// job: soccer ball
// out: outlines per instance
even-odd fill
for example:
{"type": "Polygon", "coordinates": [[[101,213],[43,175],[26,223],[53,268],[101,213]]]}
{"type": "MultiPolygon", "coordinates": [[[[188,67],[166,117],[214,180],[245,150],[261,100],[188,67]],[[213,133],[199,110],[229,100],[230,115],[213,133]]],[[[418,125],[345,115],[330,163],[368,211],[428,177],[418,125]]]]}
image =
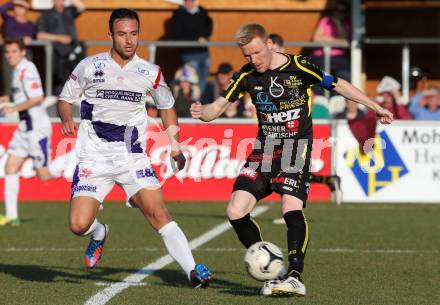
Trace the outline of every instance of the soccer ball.
{"type": "Polygon", "coordinates": [[[286,272],[283,262],[283,255],[281,250],[277,246],[272,243],[266,241],[262,241],[254,244],[249,248],[248,248],[244,258],[245,268],[249,275],[255,279],[259,281],[263,281],[275,279],[284,276],[286,272]]]}

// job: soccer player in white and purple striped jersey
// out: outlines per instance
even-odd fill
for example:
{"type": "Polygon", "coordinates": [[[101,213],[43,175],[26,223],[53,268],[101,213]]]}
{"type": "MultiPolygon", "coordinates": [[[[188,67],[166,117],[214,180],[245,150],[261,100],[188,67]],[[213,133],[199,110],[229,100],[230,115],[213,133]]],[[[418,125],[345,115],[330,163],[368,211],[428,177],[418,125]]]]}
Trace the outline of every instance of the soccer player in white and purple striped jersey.
{"type": "MultiPolygon", "coordinates": [[[[146,154],[146,125],[147,121],[146,104],[147,94],[151,96],[160,112],[164,128],[178,125],[173,96],[165,82],[159,67],[140,58],[136,53],[139,36],[139,18],[136,12],[128,9],[117,9],[112,12],[109,22],[109,35],[113,42],[113,47],[107,52],[88,57],[78,64],[67,81],[61,94],[58,108],[62,123],[62,132],[66,135],[74,134],[76,126],[72,119],[72,104],[81,98],[81,123],[78,131],[76,149],[79,162],[73,178],[69,220],[71,231],[77,235],[90,236],[90,242],[85,254],[86,267],[94,268],[100,261],[105,240],[108,234],[108,226],[99,222],[96,217],[99,208],[105,197],[116,183],[123,188],[130,203],[138,207],[151,225],[162,237],[169,253],[184,270],[194,287],[206,287],[210,279],[210,272],[204,264],[196,264],[185,235],[166,210],[160,184],[146,154]]],[[[184,167],[186,160],[179,147],[178,133],[169,137],[172,144],[172,155],[179,170],[184,167]]]]}

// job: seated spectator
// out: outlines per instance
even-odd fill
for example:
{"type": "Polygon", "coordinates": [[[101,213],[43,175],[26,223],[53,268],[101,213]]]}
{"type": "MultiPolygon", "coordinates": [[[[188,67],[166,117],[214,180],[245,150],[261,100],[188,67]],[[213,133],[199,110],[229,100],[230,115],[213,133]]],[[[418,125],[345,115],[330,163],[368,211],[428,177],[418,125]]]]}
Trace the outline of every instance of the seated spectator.
{"type": "Polygon", "coordinates": [[[190,65],[188,64],[184,66],[175,72],[175,79],[176,83],[173,87],[173,93],[175,100],[175,107],[178,117],[191,117],[189,109],[191,104],[199,100],[200,98],[200,89],[198,85],[199,78],[195,69],[190,65]]]}
{"type": "MultiPolygon", "coordinates": [[[[10,1],[0,6],[0,14],[3,20],[2,33],[4,39],[22,38],[25,44],[29,45],[36,36],[36,27],[28,18],[28,11],[30,7],[29,2],[22,0],[13,0],[15,1],[10,1]],[[7,12],[12,8],[12,16],[7,12]]],[[[1,93],[3,95],[11,95],[11,75],[12,71],[10,67],[3,56],[2,69],[2,81],[3,89],[1,93]]],[[[32,55],[30,48],[27,51],[27,57],[31,59],[32,55]]]]}
{"type": "Polygon", "coordinates": [[[326,98],[322,96],[316,95],[315,94],[312,98],[312,118],[315,119],[330,119],[330,115],[328,107],[328,102],[326,98]]]}
{"type": "Polygon", "coordinates": [[[430,85],[425,90],[419,93],[412,97],[410,103],[409,110],[416,120],[440,120],[440,88],[436,86],[430,85]]]}
{"type": "Polygon", "coordinates": [[[358,103],[352,101],[347,99],[345,99],[346,105],[344,111],[335,114],[334,117],[336,119],[354,119],[354,118],[362,116],[364,114],[362,110],[358,107],[358,103]]]}
{"type": "Polygon", "coordinates": [[[50,10],[44,11],[39,18],[37,22],[38,32],[36,37],[40,40],[50,41],[54,43],[53,66],[54,70],[53,72],[54,92],[57,96],[61,91],[68,76],[78,62],[82,59],[84,52],[82,45],[78,41],[75,24],[75,19],[85,10],[85,6],[81,0],[72,0],[73,7],[64,7],[64,0],[54,0],[54,7],[50,10]]]}
{"type": "Polygon", "coordinates": [[[395,120],[411,120],[412,116],[403,104],[400,92],[400,83],[393,78],[389,76],[382,77],[382,79],[377,88],[377,92],[381,95],[377,99],[381,106],[393,113],[395,120]]]}
{"type": "Polygon", "coordinates": [[[233,67],[228,63],[221,63],[219,66],[215,75],[215,79],[207,84],[206,88],[202,95],[201,99],[201,103],[204,104],[209,103],[217,99],[223,92],[226,88],[233,74],[233,67]]]}
{"type": "Polygon", "coordinates": [[[278,34],[274,33],[273,33],[269,35],[269,39],[272,43],[270,49],[275,52],[283,53],[285,52],[284,45],[284,41],[283,37],[278,34]]]}

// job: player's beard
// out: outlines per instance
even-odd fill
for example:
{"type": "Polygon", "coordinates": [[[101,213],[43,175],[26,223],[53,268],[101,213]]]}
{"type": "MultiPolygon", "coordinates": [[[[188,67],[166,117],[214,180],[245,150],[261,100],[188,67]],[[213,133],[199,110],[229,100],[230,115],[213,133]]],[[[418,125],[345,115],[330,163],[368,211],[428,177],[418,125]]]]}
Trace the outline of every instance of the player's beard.
{"type": "Polygon", "coordinates": [[[113,44],[113,48],[115,51],[122,59],[127,60],[133,57],[136,52],[138,45],[139,44],[137,44],[133,46],[133,51],[129,53],[128,53],[124,51],[124,47],[118,46],[115,44],[113,44]]]}

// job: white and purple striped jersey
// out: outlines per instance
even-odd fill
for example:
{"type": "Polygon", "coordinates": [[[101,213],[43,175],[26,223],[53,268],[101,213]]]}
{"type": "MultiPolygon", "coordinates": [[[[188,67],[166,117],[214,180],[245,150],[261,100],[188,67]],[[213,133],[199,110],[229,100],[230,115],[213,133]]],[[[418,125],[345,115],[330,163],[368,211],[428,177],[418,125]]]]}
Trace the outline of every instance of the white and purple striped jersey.
{"type": "MultiPolygon", "coordinates": [[[[15,104],[21,104],[32,98],[44,96],[41,79],[37,69],[33,62],[23,58],[18,65],[14,68],[12,78],[12,99],[15,104]]],[[[20,123],[19,124],[18,129],[22,131],[39,130],[47,128],[51,128],[51,124],[45,108],[43,105],[40,104],[26,110],[19,112],[20,123]]]]}
{"type": "Polygon", "coordinates": [[[174,107],[174,99],[170,90],[165,82],[159,67],[142,59],[136,55],[122,68],[113,60],[110,51],[85,58],[77,66],[66,83],[60,96],[60,100],[73,103],[81,98],[81,124],[78,132],[76,148],[79,160],[98,158],[107,158],[112,159],[124,157],[132,153],[146,153],[146,137],[147,119],[146,106],[147,96],[151,95],[158,109],[168,109],[174,107]]]}

